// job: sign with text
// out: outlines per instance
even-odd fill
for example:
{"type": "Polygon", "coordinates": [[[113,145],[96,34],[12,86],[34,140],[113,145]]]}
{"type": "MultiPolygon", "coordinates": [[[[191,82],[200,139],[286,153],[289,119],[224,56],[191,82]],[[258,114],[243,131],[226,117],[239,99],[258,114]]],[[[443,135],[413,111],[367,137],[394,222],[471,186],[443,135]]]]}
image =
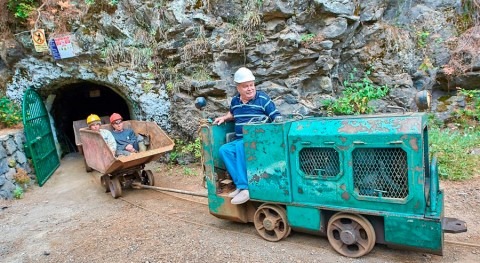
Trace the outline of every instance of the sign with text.
{"type": "Polygon", "coordinates": [[[48,51],[49,49],[47,45],[47,43],[44,30],[42,29],[33,29],[32,31],[31,29],[31,34],[33,42],[35,49],[37,52],[41,52],[48,51]]]}
{"type": "Polygon", "coordinates": [[[48,41],[48,44],[51,54],[56,60],[61,59],[73,57],[75,56],[75,51],[73,43],[73,36],[69,35],[68,35],[60,37],[54,38],[53,38],[48,41]]]}
{"type": "Polygon", "coordinates": [[[75,56],[74,49],[71,39],[71,36],[69,35],[61,37],[57,38],[54,38],[55,43],[61,58],[63,58],[61,59],[73,57],[75,56]]]}
{"type": "Polygon", "coordinates": [[[48,44],[50,49],[51,54],[55,60],[57,60],[61,59],[60,53],[59,52],[56,46],[54,39],[50,39],[48,44]]]}

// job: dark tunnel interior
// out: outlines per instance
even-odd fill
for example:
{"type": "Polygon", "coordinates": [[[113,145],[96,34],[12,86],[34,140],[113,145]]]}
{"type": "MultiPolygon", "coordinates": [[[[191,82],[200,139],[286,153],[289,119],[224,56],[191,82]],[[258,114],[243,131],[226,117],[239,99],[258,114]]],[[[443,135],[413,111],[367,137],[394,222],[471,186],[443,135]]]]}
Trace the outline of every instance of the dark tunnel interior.
{"type": "Polygon", "coordinates": [[[51,114],[55,121],[57,138],[62,148],[63,154],[78,151],[75,142],[73,127],[73,121],[86,119],[91,114],[96,114],[101,117],[110,115],[115,112],[120,113],[125,120],[131,119],[128,106],[123,98],[108,87],[88,82],[82,82],[73,84],[65,85],[57,89],[54,93],[56,96],[52,105],[51,114]]]}

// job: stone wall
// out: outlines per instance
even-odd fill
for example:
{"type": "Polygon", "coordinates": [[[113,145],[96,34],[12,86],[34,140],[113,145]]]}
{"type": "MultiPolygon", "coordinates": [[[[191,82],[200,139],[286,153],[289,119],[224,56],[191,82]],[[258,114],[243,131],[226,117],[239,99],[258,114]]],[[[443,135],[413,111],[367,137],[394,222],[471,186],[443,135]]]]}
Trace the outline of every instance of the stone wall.
{"type": "Polygon", "coordinates": [[[14,129],[10,130],[2,130],[0,134],[0,199],[12,199],[14,195],[13,193],[17,186],[26,187],[29,185],[18,185],[14,178],[17,173],[23,169],[31,178],[30,184],[32,183],[34,178],[33,171],[25,154],[24,148],[25,138],[23,129],[14,129]]]}

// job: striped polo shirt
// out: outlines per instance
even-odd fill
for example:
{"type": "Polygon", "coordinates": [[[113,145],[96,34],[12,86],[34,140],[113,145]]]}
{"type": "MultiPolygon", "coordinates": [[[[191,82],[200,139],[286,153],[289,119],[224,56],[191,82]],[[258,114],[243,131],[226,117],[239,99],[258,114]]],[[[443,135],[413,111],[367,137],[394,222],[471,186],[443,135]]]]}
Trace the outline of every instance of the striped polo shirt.
{"type": "Polygon", "coordinates": [[[242,103],[240,99],[240,95],[238,94],[232,98],[230,109],[231,114],[234,116],[236,138],[243,138],[243,125],[249,122],[252,118],[257,117],[261,118],[266,116],[269,117],[268,123],[275,119],[276,116],[280,115],[280,112],[277,110],[275,105],[268,95],[262,91],[256,91],[255,97],[246,103],[242,103]]]}

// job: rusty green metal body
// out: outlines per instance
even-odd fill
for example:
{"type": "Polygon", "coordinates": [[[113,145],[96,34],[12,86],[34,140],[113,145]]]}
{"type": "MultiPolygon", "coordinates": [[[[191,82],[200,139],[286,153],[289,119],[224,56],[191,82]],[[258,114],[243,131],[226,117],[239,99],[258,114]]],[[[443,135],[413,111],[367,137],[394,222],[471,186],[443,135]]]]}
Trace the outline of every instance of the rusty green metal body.
{"type": "Polygon", "coordinates": [[[244,126],[244,141],[251,201],[241,205],[231,205],[228,190],[223,184],[228,178],[224,165],[218,155],[218,148],[226,142],[226,134],[233,131],[233,124],[213,126],[204,125],[201,129],[205,173],[207,180],[210,213],[217,217],[240,222],[254,222],[255,211],[263,204],[270,204],[281,207],[285,210],[288,225],[295,230],[312,233],[326,234],[329,219],[339,212],[357,215],[371,223],[375,233],[373,242],[438,254],[442,254],[443,246],[442,220],[443,216],[443,193],[439,186],[436,161],[429,158],[427,116],[422,113],[410,113],[401,115],[392,115],[289,119],[280,123],[250,124],[244,126]]]}

